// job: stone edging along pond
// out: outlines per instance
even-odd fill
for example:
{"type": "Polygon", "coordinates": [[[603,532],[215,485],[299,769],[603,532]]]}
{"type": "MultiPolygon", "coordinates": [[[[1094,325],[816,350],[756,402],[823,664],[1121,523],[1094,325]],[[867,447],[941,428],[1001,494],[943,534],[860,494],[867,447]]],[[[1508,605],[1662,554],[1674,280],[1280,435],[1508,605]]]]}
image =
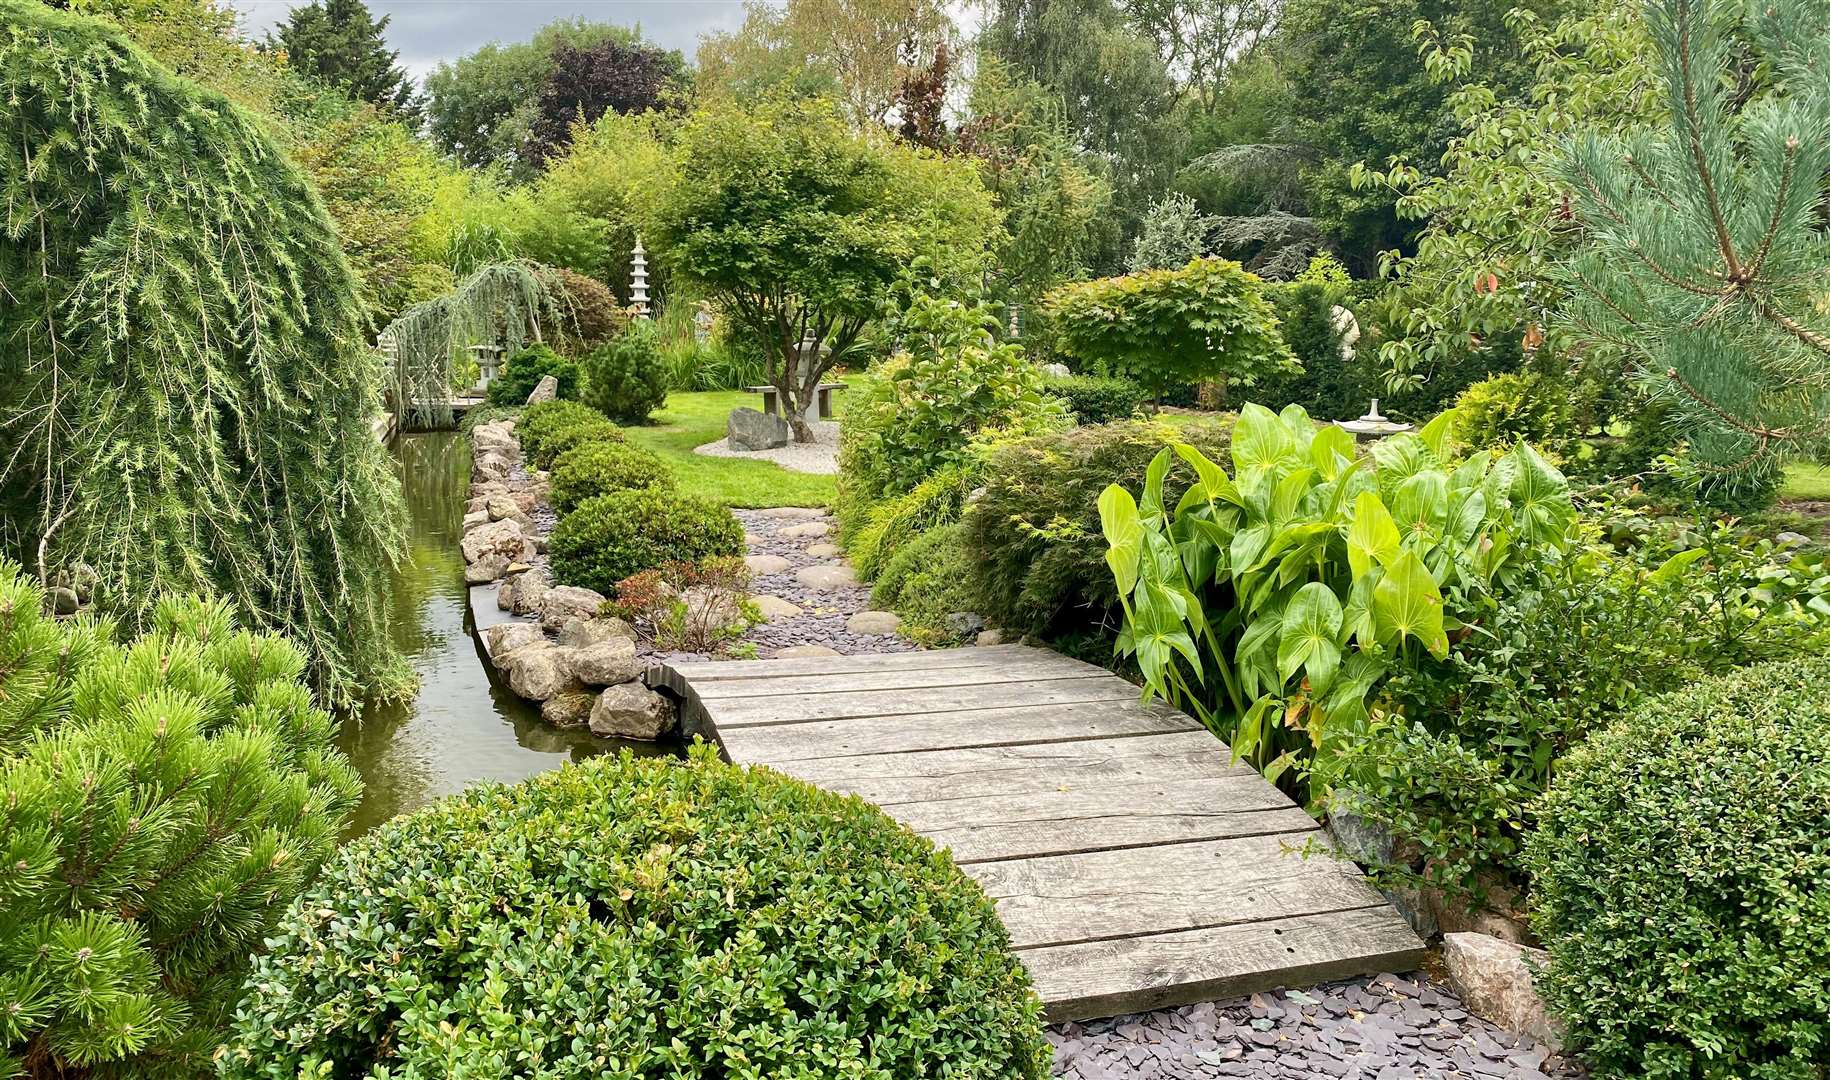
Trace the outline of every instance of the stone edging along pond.
{"type": "Polygon", "coordinates": [[[649,662],[639,655],[634,632],[624,620],[599,614],[606,597],[591,589],[555,584],[546,557],[546,541],[557,518],[546,500],[547,478],[526,468],[512,419],[478,425],[470,434],[473,465],[470,494],[460,544],[479,628],[490,622],[477,607],[478,586],[496,585],[496,607],[508,617],[481,630],[484,648],[514,694],[539,703],[543,719],[560,728],[586,727],[599,736],[653,741],[672,732],[678,724],[675,706],[669,698],[650,689],[641,679],[649,662]]]}

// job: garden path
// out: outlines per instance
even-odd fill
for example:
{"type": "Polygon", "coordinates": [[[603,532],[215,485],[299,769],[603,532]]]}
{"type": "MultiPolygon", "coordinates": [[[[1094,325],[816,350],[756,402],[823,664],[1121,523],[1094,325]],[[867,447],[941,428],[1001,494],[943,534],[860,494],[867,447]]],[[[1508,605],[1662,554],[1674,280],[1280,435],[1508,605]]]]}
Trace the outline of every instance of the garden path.
{"type": "MultiPolygon", "coordinates": [[[[1448,1077],[1544,1080],[1581,1075],[1529,1038],[1505,1032],[1470,1014],[1449,990],[1421,976],[1381,975],[1312,985],[1331,974],[1315,969],[1290,968],[1255,985],[1291,987],[1252,993],[1215,981],[1201,993],[1217,999],[1126,1013],[1105,1019],[1058,1022],[1048,1032],[1056,1051],[1054,1075],[1069,1080],[1208,1080],[1219,1077],[1398,1079],[1448,1077]]],[[[837,746],[824,758],[786,747],[805,733],[831,733],[856,721],[807,717],[809,706],[795,705],[803,719],[785,724],[732,724],[727,747],[778,746],[753,758],[814,782],[871,797],[984,873],[1025,860],[1060,866],[1060,856],[1010,857],[1025,850],[1052,848],[1071,829],[1132,829],[1131,842],[1174,829],[1178,809],[1197,809],[1196,821],[1226,804],[1189,803],[1187,796],[1204,785],[1218,792],[1230,782],[1225,750],[1208,735],[1170,717],[1167,730],[1112,739],[1025,742],[1011,738],[1008,725],[980,724],[972,746],[922,750],[918,742],[886,754],[853,754],[837,746]],[[1166,795],[1140,812],[1111,818],[1103,809],[1124,784],[1166,795]],[[951,754],[983,764],[993,755],[1010,755],[1012,767],[993,773],[981,768],[956,781],[932,767],[951,754]],[[982,791],[956,801],[908,799],[950,784],[982,791]],[[1067,820],[1036,815],[1051,805],[1073,814],[1067,820]],[[1064,751],[1079,762],[1056,776],[1064,751]],[[1111,748],[1107,757],[1086,753],[1090,748],[1111,748]]],[[[816,588],[802,582],[803,570],[844,567],[844,561],[819,527],[827,517],[814,509],[739,510],[757,566],[756,590],[799,607],[746,635],[765,657],[806,645],[850,655],[825,665],[844,670],[876,656],[901,667],[895,697],[937,688],[908,683],[917,666],[939,658],[1016,672],[1015,658],[1038,659],[1039,650],[971,649],[911,655],[909,642],[892,634],[858,632],[847,625],[868,608],[869,590],[838,573],[833,584],[816,588]]],[[[736,679],[712,699],[738,703],[746,669],[781,678],[774,690],[804,684],[788,697],[814,696],[802,673],[821,662],[798,657],[774,662],[715,664],[736,679]]],[[[931,708],[872,725],[879,734],[933,729],[936,717],[968,720],[1009,710],[975,708],[950,714],[931,708]]],[[[1225,918],[1226,909],[1202,910],[1213,888],[1198,880],[1184,910],[1192,923],[1225,918]]],[[[1118,949],[1108,940],[1022,950],[1035,956],[1118,949]]],[[[1207,830],[1197,826],[1192,834],[1164,836],[1161,848],[1174,853],[1227,842],[1187,838],[1207,830]]],[[[1412,937],[1382,963],[1401,972],[1415,966],[1418,945],[1412,937]]],[[[655,657],[678,676],[700,657],[655,657]]],[[[1286,804],[1269,807],[1265,818],[1299,826],[1286,804]]],[[[1130,713],[1122,697],[1102,700],[1092,711],[1130,713]]],[[[1258,811],[1222,809],[1216,819],[1237,821],[1258,811]]],[[[1137,907],[1148,913],[1170,905],[1138,896],[1137,907]]],[[[1295,833],[1282,834],[1276,858],[1302,863],[1281,849],[1295,833]]],[[[1341,867],[1318,855],[1309,868],[1341,867]]],[[[1217,957],[1196,953],[1191,961],[1213,965],[1217,957]]],[[[1177,978],[1167,963],[1152,978],[1177,978]]]]}

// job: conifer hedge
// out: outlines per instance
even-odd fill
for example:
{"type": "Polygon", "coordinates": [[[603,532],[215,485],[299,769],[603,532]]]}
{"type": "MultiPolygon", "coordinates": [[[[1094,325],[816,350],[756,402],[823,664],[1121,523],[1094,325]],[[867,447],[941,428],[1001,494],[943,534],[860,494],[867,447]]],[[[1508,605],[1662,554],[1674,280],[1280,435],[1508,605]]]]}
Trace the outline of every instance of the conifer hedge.
{"type": "Polygon", "coordinates": [[[400,678],[403,670],[385,632],[387,569],[401,542],[398,484],[368,424],[379,409],[380,363],[361,341],[362,310],[334,227],[307,181],[250,114],[162,68],[106,24],[26,0],[0,0],[0,372],[0,546],[39,575],[87,566],[98,576],[97,605],[131,627],[145,627],[162,592],[211,592],[231,601],[249,626],[287,632],[310,656],[312,681],[328,700],[342,701],[400,678]]]}

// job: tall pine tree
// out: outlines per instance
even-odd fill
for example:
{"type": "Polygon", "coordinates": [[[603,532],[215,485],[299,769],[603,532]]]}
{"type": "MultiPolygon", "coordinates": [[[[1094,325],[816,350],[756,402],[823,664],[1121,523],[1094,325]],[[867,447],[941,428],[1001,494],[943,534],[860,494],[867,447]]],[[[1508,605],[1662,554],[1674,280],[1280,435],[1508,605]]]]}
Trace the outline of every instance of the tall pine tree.
{"type": "Polygon", "coordinates": [[[406,111],[414,105],[414,89],[411,79],[397,63],[399,52],[387,48],[384,34],[392,16],[376,19],[362,0],[314,0],[309,4],[292,9],[286,22],[278,28],[277,40],[270,35],[268,47],[283,47],[292,65],[327,85],[341,89],[355,99],[406,111]]]}
{"type": "Polygon", "coordinates": [[[1618,349],[1656,398],[1670,404],[1703,467],[1760,480],[1788,455],[1817,455],[1830,448],[1830,237],[1824,193],[1830,176],[1830,7],[1821,0],[1768,0],[1744,7],[1740,0],[1658,0],[1646,9],[1670,119],[1664,129],[1625,139],[1588,136],[1573,143],[1562,172],[1589,243],[1567,268],[1575,296],[1568,312],[1577,332],[1591,344],[1618,349]]]}

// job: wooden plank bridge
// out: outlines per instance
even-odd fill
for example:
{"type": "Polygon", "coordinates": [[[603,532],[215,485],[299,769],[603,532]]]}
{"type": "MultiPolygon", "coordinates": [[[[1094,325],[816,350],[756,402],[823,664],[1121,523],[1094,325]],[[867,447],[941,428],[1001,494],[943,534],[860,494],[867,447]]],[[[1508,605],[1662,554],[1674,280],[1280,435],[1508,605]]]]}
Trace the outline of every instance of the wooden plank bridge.
{"type": "Polygon", "coordinates": [[[648,679],[680,697],[686,730],[719,742],[734,763],[763,765],[837,792],[860,795],[944,848],[992,897],[1052,1021],[1108,1016],[1380,971],[1412,970],[1424,954],[1420,941],[1350,862],[1301,849],[1325,842],[1313,819],[1248,767],[1232,764],[1228,750],[1194,720],[1159,703],[1141,704],[1137,688],[1100,668],[1041,649],[1000,646],[860,656],[662,665],[648,679]]]}

